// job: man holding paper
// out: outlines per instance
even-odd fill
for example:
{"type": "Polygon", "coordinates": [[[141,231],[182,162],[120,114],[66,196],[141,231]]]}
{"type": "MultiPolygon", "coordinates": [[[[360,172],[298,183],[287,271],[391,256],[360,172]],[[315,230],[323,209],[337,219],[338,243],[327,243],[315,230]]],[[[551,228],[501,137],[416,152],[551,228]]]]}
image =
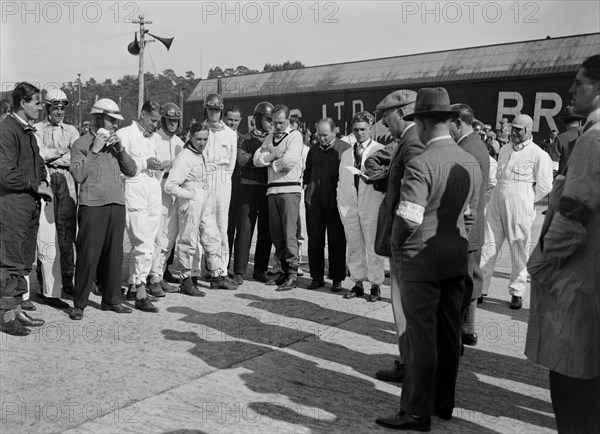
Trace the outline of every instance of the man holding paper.
{"type": "Polygon", "coordinates": [[[339,213],[343,224],[348,245],[347,256],[347,263],[350,273],[350,277],[356,284],[351,290],[344,294],[344,298],[362,297],[364,293],[363,281],[367,280],[371,282],[371,294],[368,301],[377,301],[380,297],[380,286],[384,280],[384,257],[375,254],[374,247],[379,209],[384,197],[383,193],[375,190],[372,184],[367,183],[368,178],[364,173],[364,163],[368,156],[384,148],[384,145],[374,141],[371,137],[371,132],[374,121],[374,117],[369,113],[365,111],[354,114],[352,124],[353,133],[357,141],[353,146],[342,154],[339,169],[339,180],[337,188],[337,197],[339,213]]]}

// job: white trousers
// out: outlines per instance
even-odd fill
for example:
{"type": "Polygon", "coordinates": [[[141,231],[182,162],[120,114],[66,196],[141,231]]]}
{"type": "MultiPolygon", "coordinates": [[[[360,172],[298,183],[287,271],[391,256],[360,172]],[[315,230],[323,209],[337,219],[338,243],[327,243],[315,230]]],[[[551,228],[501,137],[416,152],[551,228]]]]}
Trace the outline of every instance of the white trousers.
{"type": "Polygon", "coordinates": [[[222,262],[220,275],[225,276],[227,275],[227,265],[229,262],[229,249],[227,229],[228,229],[228,219],[232,185],[231,178],[231,174],[223,170],[218,175],[215,186],[215,210],[217,226],[220,232],[221,244],[221,260],[222,262]]]}
{"type": "Polygon", "coordinates": [[[126,181],[125,186],[126,216],[126,229],[131,248],[130,266],[128,283],[137,285],[143,283],[145,284],[152,267],[155,242],[160,225],[162,197],[159,180],[142,172],[138,177],[126,181]]]}
{"type": "Polygon", "coordinates": [[[350,279],[356,282],[367,280],[373,284],[382,285],[385,277],[384,262],[384,257],[377,255],[374,250],[374,245],[376,232],[379,207],[372,207],[372,209],[364,209],[349,207],[344,213],[340,212],[340,216],[343,224],[347,242],[347,263],[350,273],[350,279]]]}
{"type": "Polygon", "coordinates": [[[54,208],[53,203],[48,203],[42,200],[37,241],[37,257],[41,268],[40,272],[43,280],[42,287],[42,292],[44,296],[52,298],[60,298],[62,294],[62,283],[58,237],[55,224],[54,208]]]}
{"type": "Polygon", "coordinates": [[[161,187],[162,195],[162,201],[160,223],[155,243],[151,269],[150,274],[150,279],[151,283],[157,283],[162,280],[166,263],[175,244],[178,235],[179,227],[177,209],[177,201],[170,195],[164,192],[161,187]]]}
{"type": "Polygon", "coordinates": [[[531,229],[535,216],[534,199],[535,195],[531,183],[499,182],[495,188],[485,210],[485,240],[482,252],[480,266],[483,278],[483,284],[482,293],[487,295],[495,266],[498,260],[503,243],[506,239],[509,244],[511,259],[511,274],[508,289],[510,295],[523,297],[527,280],[527,270],[526,266],[531,245],[531,229]]]}

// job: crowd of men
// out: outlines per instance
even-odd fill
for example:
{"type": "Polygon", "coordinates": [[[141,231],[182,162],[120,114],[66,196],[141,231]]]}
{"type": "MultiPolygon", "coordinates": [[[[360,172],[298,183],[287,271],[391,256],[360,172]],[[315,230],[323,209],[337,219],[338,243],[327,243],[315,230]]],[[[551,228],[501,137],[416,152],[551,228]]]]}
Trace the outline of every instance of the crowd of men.
{"type": "Polygon", "coordinates": [[[73,296],[72,320],[82,320],[91,290],[102,294],[101,310],[130,314],[123,297],[141,312],[157,313],[156,301],[175,290],[193,297],[206,296],[197,282],[200,275],[207,274],[212,288],[234,290],[245,281],[255,226],[257,231],[252,278],[283,292],[298,287],[302,219],[301,202],[305,207],[311,291],[325,286],[325,247],[327,243],[331,292],[341,292],[347,275],[355,284],[342,294],[345,299],[364,297],[366,282],[370,283],[368,302],[380,300],[386,257],[391,267],[391,300],[398,338],[399,358],[393,367],[375,373],[380,380],[403,383],[400,411],[392,417],[376,419],[378,424],[394,429],[429,431],[432,413],[445,420],[452,419],[461,346],[478,344],[474,328],[477,303],[487,292],[503,241],[509,242],[512,267],[508,288],[511,309],[520,309],[529,271],[532,281],[531,319],[526,354],[550,369],[550,385],[559,431],[582,427],[586,433],[599,428],[597,410],[600,379],[599,209],[600,205],[600,56],[593,56],[582,65],[571,91],[574,104],[565,111],[560,158],[557,163],[532,140],[533,120],[524,113],[503,121],[496,133],[476,119],[473,107],[451,100],[445,88],[401,89],[386,96],[375,109],[395,140],[386,146],[373,140],[374,115],[363,110],[352,118],[352,141],[337,138],[335,121],[326,117],[316,124],[316,145],[306,147],[304,135],[291,125],[289,107],[261,101],[254,109],[253,127],[247,136],[236,132],[242,116],[238,107],[226,107],[219,93],[205,97],[203,123],[193,123],[185,143],[179,137],[182,113],[175,103],[144,102],[139,119],[120,129],[123,118],[115,101],[100,98],[91,109],[92,120],[83,134],[63,122],[68,99],[58,88],[44,93],[46,119],[36,123],[42,102],[41,90],[25,82],[15,85],[12,110],[0,127],[0,250],[0,308],[3,332],[23,337],[45,322],[26,313],[37,309],[30,299],[28,278],[37,255],[41,302],[63,309],[71,307],[61,299],[63,291],[73,296]],[[552,192],[539,244],[527,264],[536,204],[552,192]],[[270,278],[267,270],[273,245],[282,272],[270,278]],[[130,256],[127,292],[121,290],[124,253],[130,256]],[[165,281],[167,271],[179,281],[179,287],[165,281]]]}

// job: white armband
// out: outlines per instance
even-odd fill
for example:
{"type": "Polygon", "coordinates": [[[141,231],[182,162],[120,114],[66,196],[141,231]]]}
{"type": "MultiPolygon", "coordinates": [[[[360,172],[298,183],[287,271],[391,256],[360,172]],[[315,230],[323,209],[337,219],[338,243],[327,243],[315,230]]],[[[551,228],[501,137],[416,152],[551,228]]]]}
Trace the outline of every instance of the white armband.
{"type": "Polygon", "coordinates": [[[405,201],[401,201],[399,206],[396,212],[397,216],[414,223],[418,224],[422,224],[425,208],[417,204],[405,201]]]}

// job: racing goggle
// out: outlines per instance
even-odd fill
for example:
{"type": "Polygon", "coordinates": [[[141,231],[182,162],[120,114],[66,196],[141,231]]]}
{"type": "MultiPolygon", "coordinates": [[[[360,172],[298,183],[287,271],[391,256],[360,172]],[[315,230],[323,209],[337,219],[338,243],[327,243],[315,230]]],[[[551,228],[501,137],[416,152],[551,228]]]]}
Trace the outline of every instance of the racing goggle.
{"type": "Polygon", "coordinates": [[[214,101],[212,100],[205,103],[205,107],[209,108],[218,109],[223,109],[223,104],[217,101],[214,101]]]}
{"type": "Polygon", "coordinates": [[[66,107],[70,104],[68,100],[55,100],[51,101],[48,101],[45,103],[54,107],[61,107],[65,108],[66,107]]]}
{"type": "Polygon", "coordinates": [[[166,112],[167,117],[168,116],[171,117],[175,116],[179,118],[182,116],[182,112],[180,110],[170,109],[166,112]]]}

